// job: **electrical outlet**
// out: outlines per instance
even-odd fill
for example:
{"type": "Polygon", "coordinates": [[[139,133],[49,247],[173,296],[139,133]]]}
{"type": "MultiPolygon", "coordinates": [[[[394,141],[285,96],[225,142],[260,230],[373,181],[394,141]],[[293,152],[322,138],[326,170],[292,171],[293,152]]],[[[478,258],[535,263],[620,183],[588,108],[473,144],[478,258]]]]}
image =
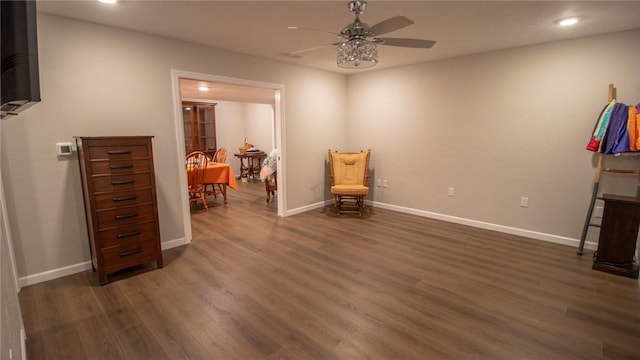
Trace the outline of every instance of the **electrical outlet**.
{"type": "Polygon", "coordinates": [[[449,187],[448,190],[448,195],[449,197],[453,197],[454,195],[454,189],[453,187],[449,187]]]}
{"type": "Polygon", "coordinates": [[[388,181],[389,180],[385,179],[383,181],[383,187],[386,188],[388,187],[388,181]]]}
{"type": "Polygon", "coordinates": [[[526,208],[527,206],[528,208],[528,197],[521,197],[520,203],[520,207],[526,208]]]}
{"type": "Polygon", "coordinates": [[[376,185],[377,187],[381,187],[382,185],[382,181],[381,179],[377,179],[376,181],[376,185]]]}

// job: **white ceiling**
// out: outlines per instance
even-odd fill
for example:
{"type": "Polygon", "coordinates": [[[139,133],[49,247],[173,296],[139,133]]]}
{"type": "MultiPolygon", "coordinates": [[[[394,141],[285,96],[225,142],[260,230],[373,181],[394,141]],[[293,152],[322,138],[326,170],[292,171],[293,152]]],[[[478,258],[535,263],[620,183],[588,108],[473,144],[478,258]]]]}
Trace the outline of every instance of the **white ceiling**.
{"type": "MultiPolygon", "coordinates": [[[[335,65],[335,48],[331,46],[304,53],[305,57],[294,59],[280,54],[337,42],[337,37],[323,32],[288,30],[287,26],[300,26],[335,33],[354,20],[346,1],[143,1],[120,0],[116,5],[102,4],[95,0],[73,1],[40,0],[37,5],[40,12],[53,14],[158,35],[250,55],[346,74],[364,70],[344,70],[335,65]]],[[[371,26],[392,16],[403,15],[416,22],[412,25],[383,36],[388,37],[404,37],[436,40],[437,44],[432,49],[410,49],[386,46],[378,46],[379,64],[368,70],[373,70],[559,40],[640,28],[640,1],[565,1],[371,1],[360,19],[371,26]],[[556,20],[568,16],[579,16],[582,21],[574,27],[562,28],[555,25],[556,20]]]]}
{"type": "MultiPolygon", "coordinates": [[[[334,35],[354,20],[348,9],[348,1],[162,1],[120,0],[114,5],[101,4],[96,0],[69,1],[39,0],[36,7],[41,12],[182,40],[240,53],[346,74],[392,67],[534,44],[640,28],[640,1],[438,1],[369,1],[366,11],[361,17],[362,22],[373,25],[395,15],[404,15],[416,23],[383,36],[436,40],[437,44],[432,49],[410,49],[386,46],[378,46],[379,62],[374,68],[355,70],[338,69],[335,62],[336,51],[334,46],[321,47],[340,40],[334,35]],[[568,16],[578,16],[582,21],[572,28],[561,28],[554,22],[568,16]],[[318,50],[304,52],[302,58],[296,59],[281,54],[321,46],[318,50]],[[287,26],[299,26],[321,31],[288,30],[287,26]]],[[[192,98],[273,104],[274,90],[209,83],[210,91],[202,94],[195,89],[205,82],[184,80],[180,84],[183,98],[192,98]]]]}
{"type": "Polygon", "coordinates": [[[257,103],[275,105],[275,90],[271,89],[219,83],[210,82],[191,79],[181,79],[180,84],[181,98],[184,100],[192,100],[229,101],[248,103],[257,103]],[[205,86],[209,89],[205,91],[198,90],[200,86],[205,86]]]}

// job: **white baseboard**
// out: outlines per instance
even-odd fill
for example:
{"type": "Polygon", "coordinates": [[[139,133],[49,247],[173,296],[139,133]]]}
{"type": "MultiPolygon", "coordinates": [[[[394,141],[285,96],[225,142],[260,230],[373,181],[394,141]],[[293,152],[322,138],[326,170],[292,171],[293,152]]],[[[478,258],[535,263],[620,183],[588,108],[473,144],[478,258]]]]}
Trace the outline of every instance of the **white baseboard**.
{"type": "Polygon", "coordinates": [[[163,250],[167,250],[176,247],[184,245],[190,243],[188,242],[187,242],[185,238],[179,238],[177,239],[171,240],[163,242],[161,242],[161,249],[163,250]]]}
{"type": "MultiPolygon", "coordinates": [[[[369,201],[364,202],[371,206],[404,213],[460,224],[515,235],[531,238],[544,241],[566,245],[578,248],[580,240],[561,236],[512,227],[463,218],[437,213],[394,205],[384,203],[369,201]]],[[[597,243],[589,241],[585,242],[585,248],[593,250],[597,249],[597,243]]]]}
{"type": "MultiPolygon", "coordinates": [[[[84,262],[59,268],[19,278],[19,283],[21,287],[32,285],[81,272],[92,269],[91,261],[84,262]]],[[[161,243],[162,250],[166,250],[186,244],[185,237],[167,241],[161,243]]]]}
{"type": "Polygon", "coordinates": [[[26,340],[27,340],[26,332],[24,328],[25,327],[21,327],[20,332],[21,346],[22,360],[27,360],[26,340]]]}
{"type": "Polygon", "coordinates": [[[333,203],[333,200],[325,200],[325,201],[312,204],[298,208],[294,209],[287,210],[285,213],[285,217],[294,215],[316,209],[321,208],[333,203]]]}
{"type": "MultiPolygon", "coordinates": [[[[577,248],[580,240],[561,236],[495,224],[416,209],[367,200],[366,204],[370,206],[445,221],[515,235],[571,246],[577,248]]],[[[91,261],[81,263],[18,278],[21,287],[27,286],[73,274],[91,269],[91,261]]],[[[334,200],[328,200],[285,211],[285,216],[290,216],[316,209],[332,204],[334,200]]],[[[184,238],[179,238],[167,241],[161,243],[162,250],[166,250],[190,243],[184,238]]],[[[589,241],[585,242],[585,248],[593,250],[597,249],[597,243],[589,241]]]]}
{"type": "Polygon", "coordinates": [[[84,262],[59,268],[50,270],[43,272],[34,274],[19,278],[20,286],[23,287],[43,282],[70,275],[92,269],[91,261],[84,262]]]}

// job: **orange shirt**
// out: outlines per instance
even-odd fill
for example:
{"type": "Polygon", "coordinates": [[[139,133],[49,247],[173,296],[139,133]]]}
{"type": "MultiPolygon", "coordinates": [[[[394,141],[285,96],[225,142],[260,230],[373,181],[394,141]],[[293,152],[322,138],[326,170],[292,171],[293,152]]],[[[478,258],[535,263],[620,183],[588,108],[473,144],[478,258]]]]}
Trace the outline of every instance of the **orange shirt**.
{"type": "Polygon", "coordinates": [[[629,143],[631,151],[636,151],[640,150],[640,113],[639,115],[636,106],[629,106],[627,126],[629,137],[629,143]]]}

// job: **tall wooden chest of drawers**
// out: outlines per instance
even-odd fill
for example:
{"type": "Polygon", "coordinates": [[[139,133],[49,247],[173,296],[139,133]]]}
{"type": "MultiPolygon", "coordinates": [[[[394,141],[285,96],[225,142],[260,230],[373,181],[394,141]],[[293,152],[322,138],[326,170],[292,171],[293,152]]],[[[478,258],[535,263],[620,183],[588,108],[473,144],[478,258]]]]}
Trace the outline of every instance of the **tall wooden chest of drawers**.
{"type": "Polygon", "coordinates": [[[124,136],[122,137],[76,137],[91,255],[93,271],[97,271],[100,285],[106,284],[108,275],[125,268],[155,261],[158,268],[163,267],[158,218],[152,147],[152,136],[124,136]]]}

